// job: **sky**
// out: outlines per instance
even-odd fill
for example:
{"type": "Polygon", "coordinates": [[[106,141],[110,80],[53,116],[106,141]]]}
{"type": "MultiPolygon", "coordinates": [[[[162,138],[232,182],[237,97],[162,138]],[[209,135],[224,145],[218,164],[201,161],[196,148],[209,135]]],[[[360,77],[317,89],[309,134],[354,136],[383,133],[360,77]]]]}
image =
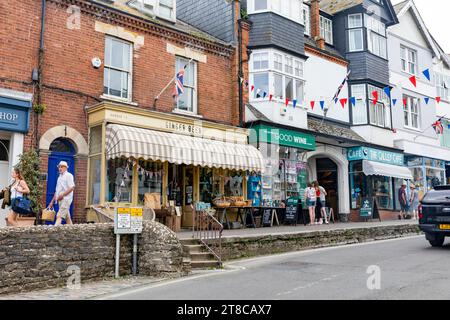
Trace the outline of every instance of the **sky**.
{"type": "MultiPolygon", "coordinates": [[[[450,54],[450,21],[449,17],[450,9],[450,0],[414,0],[415,3],[423,19],[429,30],[434,37],[445,51],[446,53],[450,54]]],[[[404,0],[392,0],[392,3],[395,4],[402,2],[404,0]]]]}

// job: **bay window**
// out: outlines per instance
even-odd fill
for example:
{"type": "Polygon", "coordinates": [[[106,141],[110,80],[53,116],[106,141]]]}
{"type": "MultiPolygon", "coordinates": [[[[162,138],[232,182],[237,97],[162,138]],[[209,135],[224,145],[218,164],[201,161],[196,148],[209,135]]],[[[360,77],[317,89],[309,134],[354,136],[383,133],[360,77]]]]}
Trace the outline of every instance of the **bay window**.
{"type": "Polygon", "coordinates": [[[420,128],[419,117],[419,99],[407,96],[402,97],[407,100],[406,101],[406,106],[405,103],[403,107],[404,113],[404,123],[405,127],[409,127],[411,128],[418,129],[420,128]]]}
{"type": "Polygon", "coordinates": [[[366,86],[365,84],[359,84],[357,85],[352,85],[351,88],[351,94],[356,100],[356,104],[352,107],[353,123],[353,124],[357,125],[362,124],[367,124],[367,117],[366,86]]]}
{"type": "Polygon", "coordinates": [[[320,33],[321,37],[325,39],[325,42],[332,45],[333,43],[333,33],[332,20],[326,18],[322,16],[320,16],[320,33]]]}
{"type": "Polygon", "coordinates": [[[369,85],[368,88],[368,92],[371,98],[369,100],[370,104],[369,108],[370,112],[369,111],[370,117],[370,124],[381,127],[390,129],[391,125],[390,100],[384,91],[380,88],[369,85]],[[375,106],[373,103],[372,92],[377,91],[379,99],[375,106]]]}
{"type": "Polygon", "coordinates": [[[247,0],[248,8],[248,14],[251,14],[263,12],[272,12],[280,15],[284,17],[295,21],[299,23],[303,23],[303,15],[302,8],[303,0],[247,0]]]}
{"type": "Polygon", "coordinates": [[[401,46],[401,61],[402,69],[403,71],[413,75],[417,74],[417,52],[413,50],[403,46],[401,46]]]}
{"type": "Polygon", "coordinates": [[[348,29],[349,47],[349,51],[352,52],[361,51],[364,49],[363,34],[363,29],[362,14],[350,14],[348,17],[348,29]]]}
{"type": "Polygon", "coordinates": [[[367,31],[368,50],[372,53],[387,60],[387,45],[386,32],[386,28],[385,24],[378,20],[370,16],[365,15],[365,19],[367,31]]]}
{"type": "Polygon", "coordinates": [[[305,83],[304,78],[304,61],[290,55],[284,54],[275,50],[272,49],[253,52],[251,58],[250,82],[255,88],[250,100],[257,101],[263,99],[268,100],[271,93],[273,101],[281,101],[284,103],[286,99],[293,100],[297,100],[298,104],[302,103],[304,99],[304,89],[305,83]]]}

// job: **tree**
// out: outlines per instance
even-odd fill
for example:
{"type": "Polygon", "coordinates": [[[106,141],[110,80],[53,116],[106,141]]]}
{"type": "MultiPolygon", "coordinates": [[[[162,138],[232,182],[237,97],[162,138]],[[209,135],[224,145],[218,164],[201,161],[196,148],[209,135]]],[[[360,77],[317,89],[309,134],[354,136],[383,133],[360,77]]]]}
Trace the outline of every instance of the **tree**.
{"type": "Polygon", "coordinates": [[[42,192],[43,188],[40,182],[40,160],[38,155],[35,150],[31,150],[23,153],[19,158],[19,164],[17,165],[30,189],[30,193],[28,197],[31,202],[31,205],[34,213],[38,213],[42,210],[42,206],[41,202],[42,192]]]}

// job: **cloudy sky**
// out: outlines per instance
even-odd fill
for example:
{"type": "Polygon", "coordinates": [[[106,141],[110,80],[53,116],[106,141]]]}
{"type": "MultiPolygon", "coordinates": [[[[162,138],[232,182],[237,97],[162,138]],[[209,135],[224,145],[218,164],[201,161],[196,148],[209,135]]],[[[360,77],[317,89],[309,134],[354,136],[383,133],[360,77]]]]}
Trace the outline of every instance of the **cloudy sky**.
{"type": "MultiPolygon", "coordinates": [[[[414,0],[425,23],[432,34],[446,52],[450,54],[450,0],[414,0]]],[[[392,3],[395,4],[402,2],[404,0],[392,0],[392,3]]]]}

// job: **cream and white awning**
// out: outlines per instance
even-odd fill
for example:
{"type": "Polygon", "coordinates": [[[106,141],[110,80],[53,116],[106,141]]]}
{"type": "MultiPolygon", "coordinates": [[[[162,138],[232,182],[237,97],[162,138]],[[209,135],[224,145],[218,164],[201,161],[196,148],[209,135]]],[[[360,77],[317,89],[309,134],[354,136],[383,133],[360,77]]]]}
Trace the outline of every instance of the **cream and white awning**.
{"type": "Polygon", "coordinates": [[[396,178],[408,180],[413,180],[412,174],[410,170],[406,167],[404,167],[376,162],[365,160],[363,160],[363,171],[365,175],[370,176],[374,175],[379,176],[383,176],[396,178]]]}
{"type": "Polygon", "coordinates": [[[250,145],[238,144],[182,135],[173,133],[163,132],[115,124],[108,124],[106,131],[106,154],[108,159],[123,157],[167,162],[178,164],[182,164],[215,168],[256,171],[262,171],[264,167],[263,157],[260,151],[250,145]]]}

